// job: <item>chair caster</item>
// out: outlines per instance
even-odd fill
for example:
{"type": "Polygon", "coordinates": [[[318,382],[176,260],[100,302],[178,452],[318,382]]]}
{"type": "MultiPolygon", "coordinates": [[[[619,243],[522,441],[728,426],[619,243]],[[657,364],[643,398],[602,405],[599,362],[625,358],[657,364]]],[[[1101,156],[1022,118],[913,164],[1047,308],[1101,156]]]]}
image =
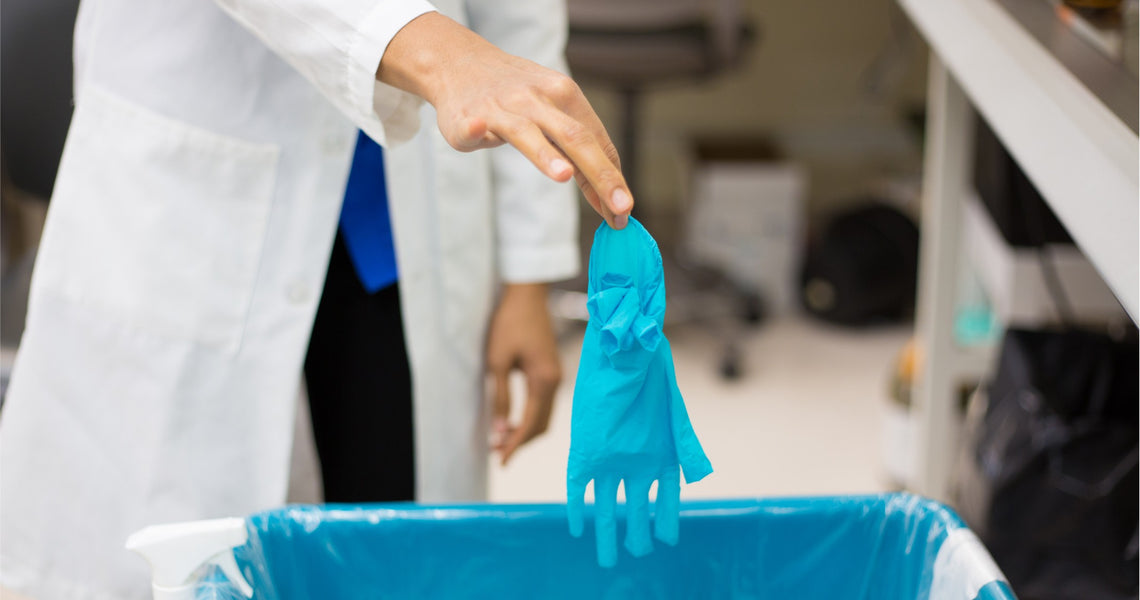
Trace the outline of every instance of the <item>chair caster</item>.
{"type": "Polygon", "coordinates": [[[742,374],[741,361],[739,353],[735,348],[729,348],[722,357],[719,366],[719,371],[722,378],[727,381],[734,381],[739,379],[742,374]]]}

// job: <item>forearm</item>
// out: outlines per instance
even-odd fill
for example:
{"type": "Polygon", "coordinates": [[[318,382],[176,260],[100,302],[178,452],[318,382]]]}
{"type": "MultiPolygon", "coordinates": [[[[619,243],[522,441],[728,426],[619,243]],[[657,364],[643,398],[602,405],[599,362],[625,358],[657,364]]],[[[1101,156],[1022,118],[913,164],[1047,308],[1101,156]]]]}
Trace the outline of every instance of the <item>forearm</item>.
{"type": "Polygon", "coordinates": [[[447,89],[447,78],[443,76],[448,68],[457,68],[472,57],[483,53],[496,51],[495,47],[474,32],[438,12],[424,14],[411,21],[401,29],[389,44],[379,64],[376,75],[378,81],[409,92],[423,98],[434,105],[436,98],[447,89]]]}

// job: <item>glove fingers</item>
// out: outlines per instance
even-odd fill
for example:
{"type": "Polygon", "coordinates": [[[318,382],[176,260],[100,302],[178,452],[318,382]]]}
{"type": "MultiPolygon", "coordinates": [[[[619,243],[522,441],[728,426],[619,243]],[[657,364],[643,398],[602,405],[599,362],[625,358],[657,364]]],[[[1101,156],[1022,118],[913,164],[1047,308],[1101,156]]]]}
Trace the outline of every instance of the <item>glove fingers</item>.
{"type": "Polygon", "coordinates": [[[619,479],[611,475],[602,476],[595,478],[595,505],[596,513],[595,522],[598,564],[603,567],[614,567],[617,562],[616,500],[619,479]]]}
{"type": "Polygon", "coordinates": [[[626,549],[635,557],[640,557],[648,554],[652,551],[653,547],[650,535],[649,510],[649,501],[648,497],[652,481],[626,478],[625,483],[627,514],[627,532],[625,542],[626,549]]]}
{"type": "Polygon", "coordinates": [[[679,514],[680,474],[678,469],[674,468],[662,474],[658,481],[658,487],[656,500],[654,521],[655,537],[662,542],[671,545],[676,545],[679,539],[679,514]]]}
{"type": "Polygon", "coordinates": [[[568,477],[567,482],[567,512],[570,534],[575,537],[580,537],[584,530],[584,499],[586,484],[589,481],[583,481],[579,478],[574,478],[568,477]]]}

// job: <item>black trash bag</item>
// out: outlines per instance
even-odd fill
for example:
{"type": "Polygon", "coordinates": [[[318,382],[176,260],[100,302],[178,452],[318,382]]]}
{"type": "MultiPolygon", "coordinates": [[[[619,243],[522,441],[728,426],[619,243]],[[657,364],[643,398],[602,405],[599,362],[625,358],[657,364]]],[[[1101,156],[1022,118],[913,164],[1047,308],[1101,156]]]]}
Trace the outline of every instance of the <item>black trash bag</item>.
{"type": "Polygon", "coordinates": [[[996,374],[991,384],[974,399],[968,419],[967,444],[956,472],[956,503],[963,518],[978,533],[1022,600],[1106,600],[1138,598],[1137,528],[1140,494],[1138,487],[1138,344],[1115,342],[1103,336],[1082,332],[1057,333],[1011,330],[1006,333],[996,374]]]}
{"type": "Polygon", "coordinates": [[[896,321],[907,318],[912,314],[915,299],[918,261],[919,231],[913,220],[895,208],[879,202],[870,202],[835,217],[817,239],[810,244],[801,275],[801,302],[808,312],[830,322],[854,326],[896,321]]]}

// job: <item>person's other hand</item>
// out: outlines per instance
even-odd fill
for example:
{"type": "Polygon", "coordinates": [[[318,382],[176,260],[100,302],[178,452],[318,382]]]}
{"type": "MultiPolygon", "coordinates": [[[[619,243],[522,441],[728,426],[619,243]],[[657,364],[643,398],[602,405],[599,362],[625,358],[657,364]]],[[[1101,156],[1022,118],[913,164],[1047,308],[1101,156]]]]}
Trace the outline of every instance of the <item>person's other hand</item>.
{"type": "Polygon", "coordinates": [[[604,127],[578,86],[567,76],[502,51],[473,32],[439,13],[427,13],[411,21],[393,38],[383,56],[376,76],[379,80],[422,97],[436,108],[439,128],[449,143],[458,150],[468,151],[510,143],[544,173],[559,182],[575,178],[587,201],[615,229],[625,228],[634,202],[621,172],[618,154],[604,127]]]}
{"type": "Polygon", "coordinates": [[[500,453],[501,462],[504,466],[519,447],[546,431],[551,416],[555,392],[561,380],[561,365],[547,304],[547,288],[545,284],[507,284],[504,289],[490,325],[486,355],[487,369],[493,380],[492,407],[492,448],[500,453]],[[526,377],[527,400],[521,421],[515,425],[509,422],[511,402],[509,376],[514,369],[520,369],[526,377]]]}

